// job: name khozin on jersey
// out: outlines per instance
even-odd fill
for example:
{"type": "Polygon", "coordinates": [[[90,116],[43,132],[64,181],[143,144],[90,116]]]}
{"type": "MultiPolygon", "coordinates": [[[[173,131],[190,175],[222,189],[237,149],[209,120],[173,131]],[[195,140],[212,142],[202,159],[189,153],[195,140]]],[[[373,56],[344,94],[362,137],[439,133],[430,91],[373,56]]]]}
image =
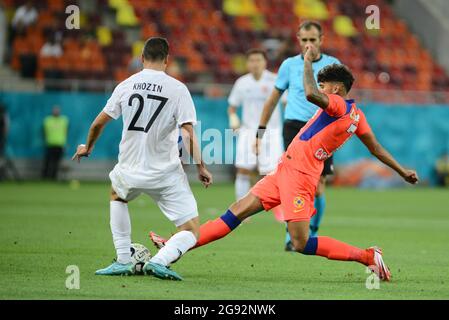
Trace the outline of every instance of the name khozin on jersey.
{"type": "Polygon", "coordinates": [[[163,86],[161,85],[149,83],[135,83],[133,87],[133,90],[144,90],[161,93],[163,89],[163,86]]]}

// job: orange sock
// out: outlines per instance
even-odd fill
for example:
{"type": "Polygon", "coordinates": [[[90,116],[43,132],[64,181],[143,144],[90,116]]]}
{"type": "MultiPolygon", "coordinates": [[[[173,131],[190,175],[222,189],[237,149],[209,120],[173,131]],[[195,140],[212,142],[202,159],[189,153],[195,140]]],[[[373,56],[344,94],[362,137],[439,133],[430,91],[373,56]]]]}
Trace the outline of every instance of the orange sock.
{"type": "Polygon", "coordinates": [[[200,236],[196,244],[193,248],[196,248],[204,245],[219,239],[225,236],[233,230],[240,224],[240,220],[229,210],[219,218],[212,221],[208,221],[200,226],[200,236]]]}
{"type": "Polygon", "coordinates": [[[316,255],[326,257],[332,260],[356,261],[368,266],[368,265],[372,264],[371,257],[367,251],[350,245],[332,238],[323,236],[318,236],[318,243],[316,253],[316,255]]]}

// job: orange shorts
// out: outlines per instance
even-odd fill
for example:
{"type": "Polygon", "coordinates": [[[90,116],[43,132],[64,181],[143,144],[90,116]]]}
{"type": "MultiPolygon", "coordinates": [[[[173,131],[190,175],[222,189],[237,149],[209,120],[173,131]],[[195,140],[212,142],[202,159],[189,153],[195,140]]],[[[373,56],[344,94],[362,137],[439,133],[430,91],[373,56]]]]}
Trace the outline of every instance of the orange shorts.
{"type": "Polygon", "coordinates": [[[251,189],[251,193],[258,197],[261,201],[264,208],[267,211],[279,205],[282,207],[285,221],[309,221],[311,217],[315,214],[314,201],[316,189],[318,183],[318,179],[303,173],[282,162],[280,162],[274,172],[266,176],[262,179],[251,189]]]}

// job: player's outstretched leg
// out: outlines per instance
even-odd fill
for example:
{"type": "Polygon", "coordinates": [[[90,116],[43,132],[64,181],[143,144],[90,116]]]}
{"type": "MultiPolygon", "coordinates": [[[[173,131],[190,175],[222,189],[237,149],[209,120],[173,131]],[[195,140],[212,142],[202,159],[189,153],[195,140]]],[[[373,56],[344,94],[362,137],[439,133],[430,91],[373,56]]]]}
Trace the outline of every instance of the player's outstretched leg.
{"type": "Polygon", "coordinates": [[[174,271],[168,268],[169,265],[177,260],[196,244],[199,230],[199,218],[196,217],[178,227],[179,232],[174,235],[170,238],[153,258],[143,266],[143,271],[147,274],[155,276],[161,279],[182,280],[182,277],[174,271]]]}
{"type": "Polygon", "coordinates": [[[288,228],[291,235],[292,243],[297,252],[307,255],[315,255],[325,257],[332,260],[349,261],[355,261],[367,266],[378,275],[381,280],[389,281],[391,277],[391,273],[382,258],[382,252],[378,247],[373,247],[366,249],[361,249],[329,237],[322,236],[316,237],[309,237],[308,235],[309,221],[300,221],[296,222],[288,221],[288,228]]]}
{"type": "MultiPolygon", "coordinates": [[[[310,237],[318,237],[318,230],[320,226],[322,219],[324,215],[325,205],[325,198],[324,194],[319,194],[321,195],[316,195],[314,202],[314,206],[317,212],[310,218],[309,231],[310,237]]],[[[285,249],[285,251],[291,252],[292,251],[296,251],[292,243],[290,235],[288,231],[288,226],[286,226],[285,249]]]]}
{"type": "MultiPolygon", "coordinates": [[[[258,197],[249,192],[246,196],[241,199],[230,206],[228,210],[220,217],[212,221],[208,221],[200,226],[200,235],[196,244],[193,248],[199,247],[219,239],[225,236],[235,229],[241,222],[252,215],[257,213],[264,209],[258,197]]],[[[172,238],[167,241],[153,232],[150,232],[150,238],[156,247],[165,247],[172,238]]]]}
{"type": "MultiPolygon", "coordinates": [[[[310,237],[317,237],[319,228],[324,215],[326,204],[324,191],[325,191],[326,180],[326,176],[322,175],[318,184],[314,202],[314,207],[316,212],[310,220],[309,231],[310,237]]],[[[285,247],[285,251],[296,251],[292,244],[288,230],[286,227],[285,247]]]]}
{"type": "Polygon", "coordinates": [[[117,256],[117,261],[105,268],[97,270],[94,274],[98,275],[129,275],[134,273],[134,268],[131,259],[131,226],[127,203],[116,196],[114,191],[112,192],[110,204],[110,225],[117,256]]]}
{"type": "Polygon", "coordinates": [[[263,207],[258,197],[249,192],[246,196],[231,205],[225,214],[215,220],[204,223],[200,228],[200,236],[197,243],[194,248],[199,247],[219,239],[225,236],[235,229],[243,220],[263,210],[263,207]]]}

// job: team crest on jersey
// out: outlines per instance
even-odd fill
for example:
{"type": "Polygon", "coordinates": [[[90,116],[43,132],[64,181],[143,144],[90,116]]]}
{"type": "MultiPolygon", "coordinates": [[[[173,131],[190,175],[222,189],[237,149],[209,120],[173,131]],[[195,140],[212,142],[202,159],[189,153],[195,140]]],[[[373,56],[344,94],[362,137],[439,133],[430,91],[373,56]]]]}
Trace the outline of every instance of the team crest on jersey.
{"type": "Polygon", "coordinates": [[[305,203],[304,197],[300,196],[296,196],[293,201],[294,207],[295,207],[294,212],[298,212],[304,209],[305,203]]]}
{"type": "Polygon", "coordinates": [[[360,115],[355,111],[357,110],[353,109],[352,110],[350,114],[350,117],[353,121],[358,122],[360,118],[360,115]]]}
{"type": "Polygon", "coordinates": [[[315,153],[315,157],[319,160],[325,160],[330,157],[329,156],[329,155],[323,148],[319,148],[315,153]]]}

